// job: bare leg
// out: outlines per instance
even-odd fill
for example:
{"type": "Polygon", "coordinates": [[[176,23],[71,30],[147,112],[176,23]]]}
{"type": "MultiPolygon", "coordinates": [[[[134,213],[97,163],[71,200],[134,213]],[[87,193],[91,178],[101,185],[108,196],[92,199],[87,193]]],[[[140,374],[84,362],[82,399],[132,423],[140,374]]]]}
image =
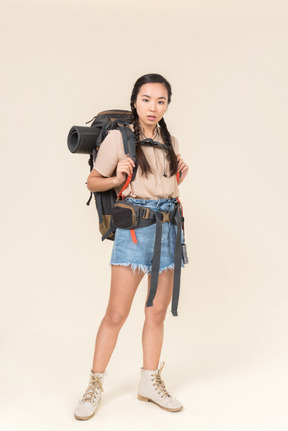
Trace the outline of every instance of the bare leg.
{"type": "Polygon", "coordinates": [[[111,265],[111,283],[110,296],[107,308],[106,313],[99,327],[96,339],[93,363],[92,368],[93,372],[104,372],[108,364],[116,344],[119,332],[125,321],[129,313],[136,290],[144,275],[142,272],[135,272],[129,267],[111,265]]]}
{"type": "MultiPolygon", "coordinates": [[[[145,307],[145,319],[142,336],[143,356],[143,368],[149,370],[154,370],[158,368],[164,335],[164,322],[166,315],[167,308],[171,300],[173,288],[173,280],[174,270],[168,270],[162,272],[159,276],[157,291],[152,307],[145,307]]],[[[150,288],[151,277],[149,275],[148,282],[148,289],[147,300],[150,288]]]]}

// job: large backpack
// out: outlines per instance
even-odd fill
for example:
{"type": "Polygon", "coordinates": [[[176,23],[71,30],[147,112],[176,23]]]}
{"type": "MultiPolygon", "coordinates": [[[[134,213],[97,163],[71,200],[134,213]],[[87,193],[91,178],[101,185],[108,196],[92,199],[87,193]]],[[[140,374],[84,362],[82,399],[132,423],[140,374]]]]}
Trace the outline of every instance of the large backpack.
{"type": "MultiPolygon", "coordinates": [[[[92,120],[91,127],[99,130],[99,134],[92,154],[89,160],[90,170],[91,172],[95,163],[100,146],[110,130],[120,130],[123,139],[124,153],[130,156],[136,165],[136,151],[134,134],[129,126],[131,123],[131,115],[130,111],[111,110],[101,112],[92,120]]],[[[87,203],[89,206],[93,193],[99,220],[99,229],[102,236],[102,240],[107,239],[114,240],[115,234],[115,228],[112,223],[111,216],[112,210],[117,199],[116,191],[113,189],[102,192],[97,192],[91,193],[90,198],[87,203]]],[[[129,183],[134,180],[136,172],[136,166],[133,171],[133,175],[129,180],[125,182],[125,187],[122,188],[121,192],[128,187],[129,183]]]]}
{"type": "MultiPolygon", "coordinates": [[[[130,156],[135,164],[132,175],[127,178],[118,198],[114,189],[112,189],[102,192],[92,192],[87,203],[88,206],[94,194],[96,207],[99,219],[99,229],[102,235],[102,241],[105,239],[114,240],[115,232],[115,227],[112,222],[111,213],[117,199],[122,198],[122,193],[135,178],[138,165],[136,155],[136,150],[134,133],[129,126],[131,123],[131,112],[126,110],[118,110],[114,109],[101,112],[86,124],[92,123],[90,127],[73,126],[70,130],[68,136],[68,148],[73,153],[90,154],[89,163],[91,173],[101,144],[110,130],[120,130],[123,140],[124,153],[130,156]]],[[[160,146],[159,143],[150,139],[146,139],[141,142],[141,145],[147,145],[160,146]]],[[[160,148],[164,149],[168,147],[162,144],[160,148]]]]}

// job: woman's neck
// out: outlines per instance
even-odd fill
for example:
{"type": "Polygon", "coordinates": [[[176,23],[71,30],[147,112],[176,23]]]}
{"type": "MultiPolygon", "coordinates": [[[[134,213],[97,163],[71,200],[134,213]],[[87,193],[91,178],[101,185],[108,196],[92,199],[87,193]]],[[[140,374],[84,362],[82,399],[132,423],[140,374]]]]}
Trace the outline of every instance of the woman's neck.
{"type": "Polygon", "coordinates": [[[154,128],[153,125],[151,128],[146,126],[144,129],[144,127],[140,125],[141,132],[144,136],[146,138],[154,139],[157,135],[158,131],[158,127],[157,124],[154,128]]]}

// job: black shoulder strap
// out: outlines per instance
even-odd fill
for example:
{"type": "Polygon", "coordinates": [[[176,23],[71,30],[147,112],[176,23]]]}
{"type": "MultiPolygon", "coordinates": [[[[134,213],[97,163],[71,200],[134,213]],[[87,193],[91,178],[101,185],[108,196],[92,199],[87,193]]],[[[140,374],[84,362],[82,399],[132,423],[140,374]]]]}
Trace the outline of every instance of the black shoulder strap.
{"type": "Polygon", "coordinates": [[[128,127],[124,125],[119,125],[119,129],[122,135],[124,149],[124,153],[130,156],[135,163],[136,161],[136,153],[135,136],[133,131],[128,127]]]}
{"type": "Polygon", "coordinates": [[[137,162],[136,152],[135,137],[134,133],[130,128],[130,127],[124,124],[123,125],[119,124],[119,129],[122,135],[124,149],[124,153],[128,155],[131,157],[135,164],[135,168],[133,169],[133,173],[131,181],[132,182],[135,178],[138,166],[138,160],[137,162]]]}

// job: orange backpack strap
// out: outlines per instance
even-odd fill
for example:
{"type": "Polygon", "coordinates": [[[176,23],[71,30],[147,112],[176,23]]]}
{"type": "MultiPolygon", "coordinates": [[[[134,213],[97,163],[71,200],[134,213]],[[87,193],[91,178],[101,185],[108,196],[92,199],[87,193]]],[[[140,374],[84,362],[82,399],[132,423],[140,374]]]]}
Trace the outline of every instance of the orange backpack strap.
{"type": "Polygon", "coordinates": [[[129,175],[131,176],[128,176],[120,192],[117,197],[117,201],[120,197],[121,200],[123,200],[123,194],[122,194],[125,189],[127,188],[130,183],[132,179],[133,174],[129,175]]]}
{"type": "MultiPolygon", "coordinates": [[[[132,179],[133,174],[129,175],[131,176],[128,176],[120,192],[117,197],[117,200],[121,199],[122,200],[124,199],[122,194],[125,189],[127,188],[130,183],[132,179]]],[[[135,229],[130,229],[131,237],[134,244],[138,243],[135,231],[135,229]]]]}
{"type": "Polygon", "coordinates": [[[136,244],[138,243],[135,231],[135,229],[130,229],[130,232],[133,243],[136,244]]]}

